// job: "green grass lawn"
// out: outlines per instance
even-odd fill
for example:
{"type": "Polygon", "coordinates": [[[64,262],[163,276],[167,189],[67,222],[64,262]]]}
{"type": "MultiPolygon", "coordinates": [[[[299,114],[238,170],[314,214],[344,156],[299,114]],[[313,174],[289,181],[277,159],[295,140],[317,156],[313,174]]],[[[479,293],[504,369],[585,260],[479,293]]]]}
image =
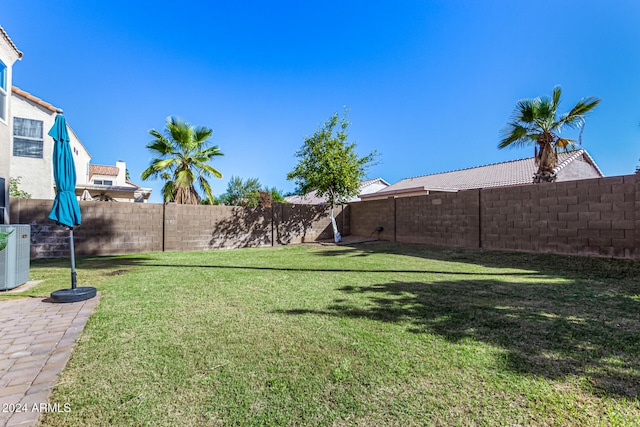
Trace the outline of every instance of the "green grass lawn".
{"type": "MultiPolygon", "coordinates": [[[[102,293],[100,305],[90,320],[51,398],[51,403],[70,403],[72,412],[46,414],[41,424],[60,426],[332,425],[378,426],[383,425],[640,425],[640,264],[632,262],[540,255],[442,249],[383,242],[345,247],[309,245],[270,248],[180,253],[159,253],[78,259],[78,286],[96,286],[102,293]]],[[[69,285],[69,268],[66,260],[33,261],[31,277],[45,281],[28,293],[39,296],[69,285]]]]}

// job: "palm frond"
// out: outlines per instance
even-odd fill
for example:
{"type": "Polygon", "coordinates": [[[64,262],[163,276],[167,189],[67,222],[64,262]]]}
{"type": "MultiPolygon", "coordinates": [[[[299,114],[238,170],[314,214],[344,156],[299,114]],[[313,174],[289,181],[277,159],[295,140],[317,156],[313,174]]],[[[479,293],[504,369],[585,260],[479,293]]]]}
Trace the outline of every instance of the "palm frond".
{"type": "Polygon", "coordinates": [[[173,181],[167,180],[169,181],[166,181],[162,189],[163,199],[164,203],[167,203],[174,200],[175,194],[175,186],[173,181]]]}
{"type": "Polygon", "coordinates": [[[152,159],[150,166],[142,172],[141,177],[144,181],[145,180],[151,177],[155,177],[159,174],[165,171],[171,171],[175,168],[176,164],[176,159],[152,159]]]}
{"type": "Polygon", "coordinates": [[[203,164],[202,166],[201,164],[201,169],[208,175],[212,175],[216,177],[217,178],[222,178],[223,176],[221,172],[207,164],[203,164]]]}
{"type": "Polygon", "coordinates": [[[147,144],[146,148],[153,152],[159,153],[164,156],[171,154],[175,151],[170,141],[163,137],[152,141],[147,144]]]}
{"type": "Polygon", "coordinates": [[[197,146],[203,145],[202,144],[213,135],[213,130],[209,128],[202,126],[198,126],[193,129],[193,139],[197,146]]]}
{"type": "Polygon", "coordinates": [[[510,123],[502,132],[503,138],[498,145],[498,148],[501,149],[505,148],[509,146],[514,147],[518,147],[529,144],[532,139],[531,133],[529,128],[521,125],[517,123],[510,123]]]}
{"type": "Polygon", "coordinates": [[[193,150],[193,129],[191,125],[178,117],[169,117],[167,120],[167,124],[166,128],[167,136],[171,138],[175,143],[177,145],[181,147],[183,151],[193,150]]]}
{"type": "Polygon", "coordinates": [[[182,169],[177,171],[174,175],[174,182],[177,187],[187,187],[192,186],[196,179],[194,174],[191,169],[182,169]]]}
{"type": "Polygon", "coordinates": [[[519,122],[526,123],[530,123],[534,122],[537,116],[537,99],[531,100],[529,99],[519,100],[515,108],[512,120],[519,122]]]}
{"type": "Polygon", "coordinates": [[[554,116],[559,106],[561,97],[561,91],[562,93],[561,87],[558,85],[553,88],[552,97],[552,101],[554,114],[554,116]]]}
{"type": "Polygon", "coordinates": [[[587,113],[594,109],[601,101],[598,97],[588,97],[580,100],[572,109],[572,110],[565,114],[559,122],[563,125],[565,125],[571,128],[580,128],[584,123],[585,118],[587,113]]]}
{"type": "Polygon", "coordinates": [[[201,189],[202,189],[206,196],[209,200],[213,200],[212,190],[210,185],[206,178],[202,176],[201,175],[198,179],[198,183],[199,183],[201,189]]]}
{"type": "Polygon", "coordinates": [[[578,141],[566,138],[557,138],[554,144],[554,147],[562,149],[564,151],[571,151],[577,149],[577,145],[578,141]]]}

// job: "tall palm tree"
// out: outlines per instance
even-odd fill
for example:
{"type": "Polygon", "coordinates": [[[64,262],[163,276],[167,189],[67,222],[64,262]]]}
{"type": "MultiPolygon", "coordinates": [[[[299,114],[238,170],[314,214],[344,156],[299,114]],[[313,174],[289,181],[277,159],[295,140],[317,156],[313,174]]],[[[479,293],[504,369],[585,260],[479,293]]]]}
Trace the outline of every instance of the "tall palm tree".
{"type": "Polygon", "coordinates": [[[586,114],[600,103],[600,99],[595,97],[582,98],[568,113],[560,114],[557,111],[560,102],[561,87],[555,86],[551,98],[547,97],[521,100],[516,105],[512,120],[502,132],[503,138],[497,148],[516,147],[528,145],[534,145],[535,161],[538,169],[533,178],[534,183],[555,181],[556,177],[554,171],[558,164],[557,152],[559,148],[565,151],[576,149],[577,143],[581,143],[581,131],[579,141],[559,137],[559,135],[564,127],[575,129],[581,129],[585,122],[586,114]]]}
{"type": "Polygon", "coordinates": [[[214,132],[210,129],[202,126],[195,127],[176,117],[167,117],[164,134],[152,128],[148,133],[156,139],[147,144],[147,148],[153,153],[150,165],[141,175],[143,180],[160,177],[166,181],[162,191],[165,203],[171,201],[181,204],[199,204],[200,196],[195,187],[196,182],[209,199],[213,200],[211,188],[207,178],[211,176],[222,178],[222,173],[208,164],[214,157],[222,156],[218,146],[209,146],[208,140],[214,132]]]}

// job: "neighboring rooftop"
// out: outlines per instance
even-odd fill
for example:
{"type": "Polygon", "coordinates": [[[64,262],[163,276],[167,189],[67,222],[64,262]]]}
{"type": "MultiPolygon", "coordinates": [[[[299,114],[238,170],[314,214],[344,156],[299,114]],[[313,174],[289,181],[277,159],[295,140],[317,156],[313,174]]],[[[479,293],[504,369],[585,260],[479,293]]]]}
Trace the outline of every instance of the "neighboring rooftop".
{"type": "Polygon", "coordinates": [[[45,108],[54,113],[58,111],[58,108],[47,102],[15,86],[12,86],[12,92],[40,106],[45,108]]]}
{"type": "MultiPolygon", "coordinates": [[[[53,113],[57,113],[57,112],[62,110],[34,95],[15,86],[12,86],[12,92],[16,95],[20,96],[44,108],[53,113]]],[[[74,135],[77,140],[87,152],[90,157],[90,155],[86,147],[69,124],[67,121],[67,127],[70,132],[74,135]]]]}
{"type": "MultiPolygon", "coordinates": [[[[316,191],[312,191],[306,195],[301,196],[299,195],[289,196],[285,197],[285,201],[294,204],[326,204],[326,198],[317,196],[316,191]]],[[[382,178],[373,179],[362,181],[360,185],[360,195],[375,192],[390,185],[382,178]]],[[[349,201],[355,201],[360,198],[356,197],[349,201]]]]}
{"type": "Polygon", "coordinates": [[[115,166],[110,166],[94,164],[89,164],[89,180],[94,175],[114,176],[118,176],[119,168],[115,166]]]}
{"type": "MultiPolygon", "coordinates": [[[[362,196],[368,199],[374,196],[392,195],[404,193],[436,191],[451,192],[470,189],[497,187],[526,184],[532,183],[534,173],[537,169],[534,157],[457,170],[408,178],[400,181],[379,192],[362,196]]],[[[553,171],[559,174],[570,165],[580,161],[589,164],[586,173],[581,172],[583,176],[577,176],[562,180],[578,179],[605,176],[585,149],[558,154],[559,166],[553,171]]]]}

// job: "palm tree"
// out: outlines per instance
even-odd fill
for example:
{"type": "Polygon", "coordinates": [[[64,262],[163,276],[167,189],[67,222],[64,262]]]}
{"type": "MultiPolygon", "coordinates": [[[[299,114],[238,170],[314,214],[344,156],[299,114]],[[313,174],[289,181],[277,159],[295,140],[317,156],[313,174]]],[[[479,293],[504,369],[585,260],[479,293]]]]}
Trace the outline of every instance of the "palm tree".
{"type": "Polygon", "coordinates": [[[222,178],[221,172],[207,164],[215,157],[224,155],[220,151],[218,146],[208,146],[208,140],[214,132],[210,129],[202,126],[195,127],[176,117],[167,117],[164,134],[154,129],[148,131],[155,139],[147,144],[147,148],[154,154],[149,167],[141,175],[143,180],[160,177],[166,182],[162,190],[164,202],[174,201],[179,204],[199,204],[200,196],[195,188],[196,181],[208,199],[213,200],[211,188],[207,178],[213,175],[218,178],[222,178]]]}
{"type": "Polygon", "coordinates": [[[538,169],[533,178],[534,183],[555,181],[556,177],[553,170],[558,166],[557,154],[558,148],[567,151],[576,149],[576,143],[581,144],[581,131],[579,141],[559,137],[563,128],[581,129],[585,122],[586,114],[600,103],[600,99],[595,97],[582,98],[568,113],[558,114],[557,110],[560,102],[561,87],[555,86],[551,98],[546,97],[521,100],[516,105],[512,120],[503,131],[503,138],[497,148],[514,147],[529,145],[534,145],[535,161],[538,169]]]}

